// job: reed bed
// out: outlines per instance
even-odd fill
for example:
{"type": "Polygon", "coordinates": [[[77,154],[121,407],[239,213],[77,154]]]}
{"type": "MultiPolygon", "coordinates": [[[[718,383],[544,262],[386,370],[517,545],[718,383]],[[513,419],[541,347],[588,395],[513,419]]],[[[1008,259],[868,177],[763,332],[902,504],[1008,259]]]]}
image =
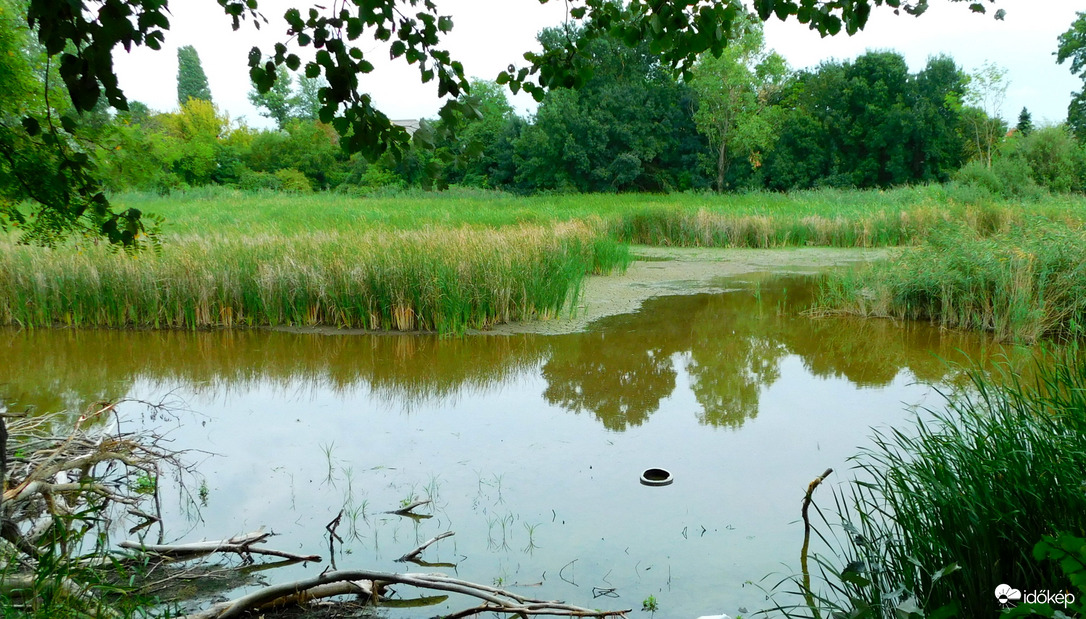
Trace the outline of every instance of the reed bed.
{"type": "Polygon", "coordinates": [[[1002,340],[1028,343],[1047,337],[1081,336],[1086,322],[1086,231],[1081,227],[1073,227],[1048,220],[1031,219],[1018,226],[986,236],[963,224],[944,225],[934,230],[923,244],[903,250],[896,259],[874,264],[860,271],[833,273],[823,285],[819,303],[822,311],[880,317],[928,320],[946,327],[990,331],[1002,340]]]}
{"type": "Polygon", "coordinates": [[[68,248],[56,251],[12,245],[0,246],[0,324],[33,327],[51,326],[185,328],[284,325],[451,332],[486,328],[496,323],[557,314],[577,295],[585,274],[624,268],[630,259],[626,249],[600,235],[598,222],[569,222],[551,226],[520,225],[499,230],[472,228],[353,232],[321,231],[289,234],[209,235],[174,238],[159,254],[123,255],[98,247],[68,248]]]}
{"type": "MultiPolygon", "coordinates": [[[[1077,228],[1086,218],[1086,203],[1053,196],[1027,202],[959,203],[940,186],[880,191],[819,190],[789,194],[568,195],[525,197],[475,190],[359,198],[333,193],[306,195],[248,193],[222,188],[195,190],[165,197],[135,194],[114,197],[117,204],[165,216],[162,255],[118,256],[98,247],[69,247],[53,252],[16,246],[0,237],[0,324],[33,327],[52,325],[178,328],[265,325],[323,325],[359,328],[453,332],[558,312],[576,294],[585,273],[624,267],[630,260],[626,242],[668,246],[737,247],[835,246],[866,247],[917,244],[952,221],[982,237],[1003,234],[1034,218],[1077,228]]],[[[901,316],[917,317],[919,304],[913,301],[901,316]]]]}
{"type": "Polygon", "coordinates": [[[992,591],[1004,582],[1022,591],[1066,591],[1071,583],[1058,562],[1037,561],[1034,550],[1044,537],[1064,534],[1086,538],[1086,366],[1080,348],[1072,346],[1039,355],[1033,379],[1025,382],[1012,373],[993,375],[986,370],[973,369],[971,386],[949,397],[946,409],[918,415],[912,427],[882,431],[874,436],[874,443],[853,459],[855,477],[837,497],[836,515],[844,534],[835,545],[837,558],[820,558],[826,585],[803,604],[787,609],[788,616],[862,616],[870,617],[935,616],[983,617],[999,609],[992,591]]]}

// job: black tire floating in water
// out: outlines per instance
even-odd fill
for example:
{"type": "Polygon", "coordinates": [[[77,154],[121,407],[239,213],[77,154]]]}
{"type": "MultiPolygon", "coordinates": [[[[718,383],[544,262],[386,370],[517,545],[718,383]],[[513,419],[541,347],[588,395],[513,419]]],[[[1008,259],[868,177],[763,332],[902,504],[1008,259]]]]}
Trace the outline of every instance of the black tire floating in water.
{"type": "Polygon", "coordinates": [[[673,478],[668,470],[660,468],[651,468],[645,470],[642,474],[640,480],[641,484],[649,486],[664,486],[673,483],[673,478]]]}

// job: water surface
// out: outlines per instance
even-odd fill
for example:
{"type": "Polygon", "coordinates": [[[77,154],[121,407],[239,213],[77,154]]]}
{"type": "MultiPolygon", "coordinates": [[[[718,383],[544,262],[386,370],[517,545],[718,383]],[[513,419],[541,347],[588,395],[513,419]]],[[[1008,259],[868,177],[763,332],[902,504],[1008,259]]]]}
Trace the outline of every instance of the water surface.
{"type": "MultiPolygon", "coordinates": [[[[262,574],[267,583],[317,574],[328,563],[326,524],[343,511],[335,557],[338,568],[433,571],[394,560],[439,532],[456,531],[422,555],[462,578],[594,608],[635,608],[653,594],[664,617],[751,613],[767,605],[763,589],[795,571],[802,537],[799,502],[809,481],[829,466],[838,471],[818,493],[821,504],[832,507],[831,490],[849,477],[848,459],[876,426],[904,425],[915,406],[941,406],[936,389],[961,380],[946,360],[985,359],[1006,352],[981,337],[886,321],[806,317],[798,313],[811,302],[813,279],[754,277],[722,283],[730,292],[653,298],[637,313],[600,319],[585,333],[566,335],[487,335],[451,338],[422,335],[340,335],[270,332],[0,331],[0,388],[10,408],[79,409],[97,400],[126,398],[183,402],[174,415],[151,419],[132,404],[129,430],[146,423],[167,431],[174,447],[216,454],[191,454],[208,486],[208,503],[196,512],[187,495],[168,485],[166,539],[215,539],[266,526],[277,533],[270,546],[325,557],[325,564],[284,568],[262,574]],[[676,480],[667,487],[643,487],[638,476],[648,467],[666,467],[676,480]],[[419,520],[384,513],[418,497],[434,500],[419,520]]],[[[473,605],[456,598],[433,610],[385,611],[391,616],[432,616],[473,605]]]]}

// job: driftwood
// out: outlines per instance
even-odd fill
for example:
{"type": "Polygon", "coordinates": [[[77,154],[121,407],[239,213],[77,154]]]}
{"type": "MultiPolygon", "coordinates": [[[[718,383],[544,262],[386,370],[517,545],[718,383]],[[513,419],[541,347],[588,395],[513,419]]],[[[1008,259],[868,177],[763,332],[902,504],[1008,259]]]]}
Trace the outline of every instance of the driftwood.
{"type": "MultiPolygon", "coordinates": [[[[388,573],[365,570],[346,570],[325,573],[309,579],[272,586],[228,602],[221,603],[199,612],[186,615],[178,619],[231,619],[249,611],[266,608],[286,599],[297,600],[302,592],[327,590],[329,584],[352,583],[335,595],[350,594],[364,594],[371,597],[387,584],[401,584],[427,589],[461,594],[481,599],[485,603],[452,616],[465,616],[487,612],[511,614],[585,617],[625,617],[632,609],[604,611],[579,607],[556,601],[547,601],[532,599],[500,589],[449,577],[443,574],[420,574],[388,573]]],[[[318,596],[308,593],[304,598],[312,599],[318,596]]]]}
{"type": "Polygon", "coordinates": [[[395,561],[399,562],[415,562],[426,548],[440,540],[454,535],[454,531],[447,531],[425,542],[410,552],[402,556],[395,561]]]}
{"type": "Polygon", "coordinates": [[[203,555],[217,552],[247,555],[256,554],[280,557],[294,561],[320,562],[322,558],[318,555],[302,555],[255,546],[255,544],[263,543],[272,534],[258,531],[223,540],[176,544],[146,544],[134,541],[123,541],[118,546],[125,549],[131,549],[173,558],[186,558],[197,555],[203,555]]]}

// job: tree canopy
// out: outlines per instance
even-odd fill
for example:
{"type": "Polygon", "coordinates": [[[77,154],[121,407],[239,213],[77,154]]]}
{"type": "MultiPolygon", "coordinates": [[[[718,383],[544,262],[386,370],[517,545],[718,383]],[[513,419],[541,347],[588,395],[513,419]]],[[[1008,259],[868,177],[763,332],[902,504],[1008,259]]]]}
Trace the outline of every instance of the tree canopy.
{"type": "Polygon", "coordinates": [[[212,102],[212,97],[209,84],[197,51],[192,45],[179,47],[177,53],[178,64],[177,83],[177,99],[179,105],[185,105],[190,99],[194,99],[212,102]]]}
{"type": "Polygon", "coordinates": [[[1070,69],[1073,74],[1081,76],[1084,81],[1084,88],[1074,94],[1068,109],[1068,123],[1075,135],[1081,139],[1086,139],[1086,12],[1079,12],[1076,19],[1068,30],[1059,36],[1058,41],[1059,45],[1056,53],[1057,62],[1061,64],[1070,58],[1071,62],[1070,69]]]}

